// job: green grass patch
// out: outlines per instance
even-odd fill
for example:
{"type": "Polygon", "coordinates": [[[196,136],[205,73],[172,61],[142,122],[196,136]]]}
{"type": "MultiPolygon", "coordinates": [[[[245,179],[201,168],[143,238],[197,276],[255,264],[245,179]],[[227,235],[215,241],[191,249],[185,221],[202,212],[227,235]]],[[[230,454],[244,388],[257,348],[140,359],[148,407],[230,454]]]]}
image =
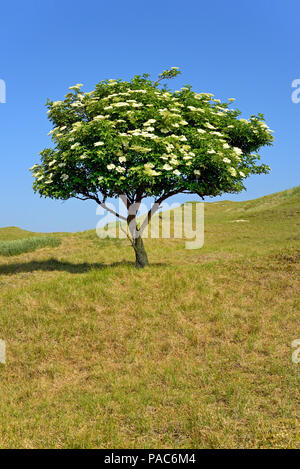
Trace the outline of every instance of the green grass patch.
{"type": "Polygon", "coordinates": [[[15,256],[20,254],[34,251],[37,249],[45,247],[56,247],[60,245],[61,241],[59,238],[49,237],[40,237],[42,238],[35,237],[30,238],[6,241],[0,241],[0,255],[5,256],[15,256]]]}

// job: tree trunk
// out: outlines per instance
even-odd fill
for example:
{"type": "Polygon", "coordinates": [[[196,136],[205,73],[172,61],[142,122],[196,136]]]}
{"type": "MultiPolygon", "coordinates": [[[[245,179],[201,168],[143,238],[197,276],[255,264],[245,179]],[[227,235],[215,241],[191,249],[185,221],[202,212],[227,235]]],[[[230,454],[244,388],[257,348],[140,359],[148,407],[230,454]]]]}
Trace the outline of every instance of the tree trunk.
{"type": "Polygon", "coordinates": [[[143,268],[147,265],[149,264],[147,254],[145,250],[144,245],[142,238],[142,237],[139,236],[133,240],[134,244],[134,248],[136,257],[136,268],[143,268]]]}

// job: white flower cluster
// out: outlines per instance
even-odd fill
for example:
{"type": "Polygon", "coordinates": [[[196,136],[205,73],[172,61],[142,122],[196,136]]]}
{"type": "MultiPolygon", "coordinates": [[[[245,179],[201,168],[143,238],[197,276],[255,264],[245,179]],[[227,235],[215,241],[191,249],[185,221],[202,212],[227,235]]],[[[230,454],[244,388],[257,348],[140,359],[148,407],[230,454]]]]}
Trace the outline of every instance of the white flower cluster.
{"type": "Polygon", "coordinates": [[[77,84],[73,86],[71,86],[70,85],[69,90],[72,90],[79,91],[83,85],[84,84],[77,84]]]}

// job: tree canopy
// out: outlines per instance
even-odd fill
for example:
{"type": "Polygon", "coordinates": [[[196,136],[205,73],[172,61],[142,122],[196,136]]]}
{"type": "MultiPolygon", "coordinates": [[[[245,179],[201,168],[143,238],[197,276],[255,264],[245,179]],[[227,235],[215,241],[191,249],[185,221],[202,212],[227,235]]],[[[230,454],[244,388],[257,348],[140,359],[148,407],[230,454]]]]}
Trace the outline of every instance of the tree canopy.
{"type": "Polygon", "coordinates": [[[142,199],[152,196],[158,204],[174,194],[183,193],[197,194],[201,197],[219,195],[223,193],[235,193],[244,189],[244,179],[253,174],[267,173],[270,169],[267,165],[259,163],[258,149],[265,145],[270,145],[273,139],[272,132],[265,122],[263,114],[253,115],[248,119],[240,118],[241,112],[232,108],[233,98],[222,102],[209,93],[193,91],[190,85],[175,91],[160,86],[161,80],[172,78],[181,73],[174,67],[163,72],[154,83],[147,74],[134,76],[131,81],[107,80],[99,82],[93,91],[81,92],[82,84],[72,85],[62,101],[47,101],[48,116],[54,128],[50,131],[54,145],[41,151],[41,163],[33,166],[34,190],[42,196],[58,199],[77,198],[83,200],[91,199],[102,205],[109,198],[122,196],[128,206],[140,203],[142,199]]]}

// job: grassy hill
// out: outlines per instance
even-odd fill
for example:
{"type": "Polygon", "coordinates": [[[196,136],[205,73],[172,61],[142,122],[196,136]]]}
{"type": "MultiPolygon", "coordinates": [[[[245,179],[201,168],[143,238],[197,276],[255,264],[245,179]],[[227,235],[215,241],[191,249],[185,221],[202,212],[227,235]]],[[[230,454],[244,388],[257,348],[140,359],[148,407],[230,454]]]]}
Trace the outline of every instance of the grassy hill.
{"type": "Polygon", "coordinates": [[[56,235],[62,236],[69,235],[66,233],[38,233],[25,230],[21,229],[17,227],[6,227],[4,228],[0,228],[0,241],[4,241],[19,240],[26,239],[34,237],[45,237],[58,236],[56,235]]]}
{"type": "Polygon", "coordinates": [[[21,229],[17,227],[8,227],[4,228],[0,228],[0,239],[1,241],[12,240],[18,240],[27,238],[31,236],[36,236],[36,233],[21,229]]]}
{"type": "MultiPolygon", "coordinates": [[[[62,244],[56,248],[47,247],[37,251],[9,258],[0,257],[0,338],[7,342],[7,365],[0,365],[0,447],[57,448],[161,448],[299,448],[299,382],[300,364],[292,363],[291,341],[300,338],[299,321],[300,299],[300,187],[246,202],[205,203],[205,244],[201,250],[186,250],[182,239],[146,239],[145,243],[151,265],[140,272],[135,269],[132,249],[126,240],[98,238],[93,231],[62,235],[62,244]]],[[[19,239],[33,234],[14,228],[0,229],[0,239],[19,239]]]]}

